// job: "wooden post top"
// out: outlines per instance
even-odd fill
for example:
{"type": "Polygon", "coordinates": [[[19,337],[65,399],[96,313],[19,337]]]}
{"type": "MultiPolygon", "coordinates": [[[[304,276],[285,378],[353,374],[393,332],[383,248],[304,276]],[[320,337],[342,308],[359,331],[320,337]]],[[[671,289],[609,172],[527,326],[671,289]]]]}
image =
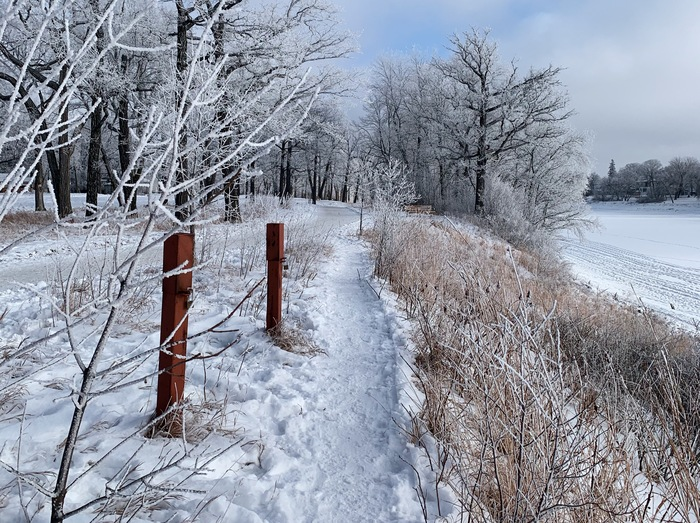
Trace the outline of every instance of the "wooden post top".
{"type": "Polygon", "coordinates": [[[268,223],[266,233],[266,259],[269,261],[281,261],[284,257],[284,223],[268,223]]]}

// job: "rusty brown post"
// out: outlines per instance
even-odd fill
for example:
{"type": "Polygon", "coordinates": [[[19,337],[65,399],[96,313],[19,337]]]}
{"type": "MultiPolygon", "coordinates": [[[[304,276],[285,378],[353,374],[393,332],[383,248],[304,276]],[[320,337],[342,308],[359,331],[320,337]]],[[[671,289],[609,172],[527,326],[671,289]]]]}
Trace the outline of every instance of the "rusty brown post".
{"type": "Polygon", "coordinates": [[[268,264],[268,282],[267,305],[266,328],[268,331],[275,328],[280,322],[282,318],[282,289],[283,273],[284,251],[284,224],[280,223],[268,223],[266,233],[266,256],[268,264]]]}
{"type": "Polygon", "coordinates": [[[161,348],[159,359],[159,368],[156,411],[156,416],[162,415],[167,409],[181,400],[183,396],[185,379],[185,363],[187,348],[188,319],[187,314],[192,287],[192,265],[194,253],[194,234],[178,233],[167,239],[164,244],[163,267],[164,273],[181,267],[187,271],[163,279],[163,299],[161,321],[161,348]]]}

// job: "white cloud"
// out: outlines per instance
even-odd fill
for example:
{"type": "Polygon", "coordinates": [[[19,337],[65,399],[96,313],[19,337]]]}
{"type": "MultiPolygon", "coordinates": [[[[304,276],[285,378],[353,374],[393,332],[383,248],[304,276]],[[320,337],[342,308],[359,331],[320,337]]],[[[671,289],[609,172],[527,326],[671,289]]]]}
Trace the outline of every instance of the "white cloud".
{"type": "Polygon", "coordinates": [[[571,94],[572,104],[578,113],[577,122],[593,131],[597,136],[592,150],[598,160],[597,169],[604,172],[609,158],[616,158],[619,164],[656,157],[665,162],[675,155],[700,155],[700,126],[697,121],[700,111],[700,98],[696,94],[700,79],[700,68],[696,66],[696,57],[700,47],[700,36],[696,28],[700,15],[700,2],[683,0],[671,2],[648,0],[614,2],[598,0],[567,4],[568,8],[550,16],[534,15],[521,21],[519,31],[506,41],[507,48],[515,46],[526,52],[525,58],[538,63],[549,62],[566,67],[563,77],[571,94]]]}
{"type": "Polygon", "coordinates": [[[700,32],[696,26],[700,17],[700,2],[696,0],[432,0],[342,0],[351,26],[366,28],[362,43],[367,61],[376,53],[390,49],[406,51],[415,43],[422,49],[442,49],[452,32],[467,30],[471,27],[491,27],[493,36],[498,39],[503,59],[517,58],[522,68],[552,64],[566,68],[561,76],[569,89],[573,108],[577,111],[576,126],[593,132],[596,137],[592,145],[592,153],[597,160],[596,169],[603,174],[611,157],[620,165],[656,157],[664,162],[677,155],[700,155],[700,102],[700,97],[696,93],[700,84],[700,32]]]}

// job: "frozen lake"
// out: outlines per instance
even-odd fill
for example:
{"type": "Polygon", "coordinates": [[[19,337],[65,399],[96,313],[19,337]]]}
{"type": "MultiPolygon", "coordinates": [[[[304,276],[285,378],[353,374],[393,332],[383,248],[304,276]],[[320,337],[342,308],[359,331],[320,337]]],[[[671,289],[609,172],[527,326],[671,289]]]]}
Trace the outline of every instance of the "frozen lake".
{"type": "Polygon", "coordinates": [[[700,202],[693,198],[670,203],[644,205],[621,202],[595,203],[590,206],[591,214],[601,226],[597,229],[586,233],[582,239],[567,237],[564,241],[564,257],[572,266],[573,271],[579,280],[601,290],[605,290],[629,301],[639,301],[692,328],[696,328],[700,323],[700,208],[700,202]]]}

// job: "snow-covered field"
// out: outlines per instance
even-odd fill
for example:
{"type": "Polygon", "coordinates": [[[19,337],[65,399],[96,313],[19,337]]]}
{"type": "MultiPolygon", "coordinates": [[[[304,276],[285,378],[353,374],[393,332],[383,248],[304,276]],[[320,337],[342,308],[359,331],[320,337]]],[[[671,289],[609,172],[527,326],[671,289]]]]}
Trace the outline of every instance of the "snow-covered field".
{"type": "MultiPolygon", "coordinates": [[[[109,349],[78,440],[66,506],[68,511],[102,497],[102,501],[71,517],[70,521],[117,521],[115,514],[135,515],[130,521],[340,522],[410,522],[424,519],[415,489],[418,484],[413,467],[420,469],[420,454],[404,432],[410,424],[407,412],[415,393],[411,386],[404,324],[390,304],[370,287],[372,268],[365,246],[357,236],[357,211],[335,205],[312,206],[301,203],[287,215],[289,235],[304,233],[326,242],[332,251],[309,276],[286,287],[285,314],[318,351],[314,356],[281,350],[264,332],[264,294],[256,294],[238,314],[224,320],[252,284],[262,276],[262,263],[244,273],[243,253],[265,248],[250,246],[250,234],[225,232],[228,225],[212,225],[200,238],[202,252],[212,261],[195,275],[195,302],[190,312],[190,334],[205,333],[190,343],[190,353],[214,354],[240,336],[240,341],[219,356],[188,363],[186,419],[195,434],[191,441],[146,438],[143,433],[154,411],[158,334],[158,306],[159,286],[142,294],[139,314],[126,319],[109,341],[109,349]],[[108,371],[137,355],[151,351],[145,362],[108,371]],[[225,323],[207,333],[210,327],[223,319],[225,323]]],[[[60,323],[60,308],[46,300],[57,273],[72,256],[71,238],[48,235],[20,245],[0,261],[0,351],[0,522],[47,521],[51,503],[47,496],[54,483],[72,413],[74,393],[82,375],[68,347],[66,333],[52,334],[60,323]],[[48,336],[47,341],[29,352],[22,352],[27,340],[48,336]],[[17,471],[26,481],[16,481],[17,471]]],[[[94,336],[92,321],[75,327],[71,335],[84,338],[79,342],[87,352],[94,336]]],[[[157,273],[161,260],[145,258],[142,270],[157,273]]],[[[99,238],[94,259],[100,262],[109,240],[99,238]]]]}
{"type": "Polygon", "coordinates": [[[597,289],[604,290],[623,300],[643,304],[692,329],[696,329],[700,324],[700,202],[694,198],[683,198],[674,203],[644,204],[621,202],[592,203],[589,209],[600,225],[598,229],[586,232],[583,239],[569,237],[563,240],[565,259],[571,263],[573,271],[579,280],[597,289]]]}

